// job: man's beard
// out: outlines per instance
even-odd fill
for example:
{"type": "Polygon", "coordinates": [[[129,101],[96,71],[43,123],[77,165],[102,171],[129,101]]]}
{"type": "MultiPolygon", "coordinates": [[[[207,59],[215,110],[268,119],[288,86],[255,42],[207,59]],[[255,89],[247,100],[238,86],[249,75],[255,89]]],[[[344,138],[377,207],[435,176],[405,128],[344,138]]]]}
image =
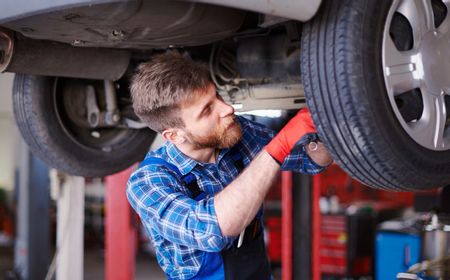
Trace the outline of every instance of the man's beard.
{"type": "Polygon", "coordinates": [[[229,121],[222,126],[218,126],[214,132],[206,136],[199,136],[195,135],[190,132],[186,132],[190,142],[198,149],[207,148],[219,148],[217,149],[229,148],[235,145],[241,138],[242,134],[240,124],[236,121],[235,117],[231,117],[229,121]]]}

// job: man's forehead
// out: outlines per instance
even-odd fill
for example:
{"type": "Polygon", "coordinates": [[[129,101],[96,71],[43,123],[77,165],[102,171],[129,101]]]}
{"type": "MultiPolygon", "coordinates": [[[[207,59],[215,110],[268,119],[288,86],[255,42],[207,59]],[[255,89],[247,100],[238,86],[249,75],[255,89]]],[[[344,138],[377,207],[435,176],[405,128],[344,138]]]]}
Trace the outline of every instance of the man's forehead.
{"type": "Polygon", "coordinates": [[[215,96],[216,94],[216,89],[214,85],[210,84],[206,89],[202,89],[194,90],[186,99],[181,102],[181,108],[184,109],[192,108],[194,107],[201,106],[209,101],[209,97],[213,95],[215,96]]]}

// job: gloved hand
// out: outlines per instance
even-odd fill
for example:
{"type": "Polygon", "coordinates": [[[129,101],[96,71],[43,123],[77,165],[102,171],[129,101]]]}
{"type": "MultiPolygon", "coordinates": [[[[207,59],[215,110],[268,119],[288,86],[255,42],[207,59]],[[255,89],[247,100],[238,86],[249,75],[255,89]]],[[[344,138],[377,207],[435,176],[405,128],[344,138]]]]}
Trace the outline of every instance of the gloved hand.
{"type": "Polygon", "coordinates": [[[286,157],[288,156],[292,149],[299,140],[304,136],[310,133],[316,134],[317,132],[312,120],[309,110],[307,108],[303,108],[291,119],[269,143],[264,149],[281,165],[286,157]]]}

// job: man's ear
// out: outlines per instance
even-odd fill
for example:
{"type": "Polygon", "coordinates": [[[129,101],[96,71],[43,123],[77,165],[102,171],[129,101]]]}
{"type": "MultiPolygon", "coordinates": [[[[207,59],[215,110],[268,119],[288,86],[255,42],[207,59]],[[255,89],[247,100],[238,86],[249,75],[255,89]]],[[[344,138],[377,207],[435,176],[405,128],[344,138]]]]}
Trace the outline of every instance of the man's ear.
{"type": "Polygon", "coordinates": [[[173,143],[174,144],[181,144],[185,142],[186,140],[186,139],[182,130],[174,128],[170,128],[165,130],[161,133],[164,139],[173,143]]]}

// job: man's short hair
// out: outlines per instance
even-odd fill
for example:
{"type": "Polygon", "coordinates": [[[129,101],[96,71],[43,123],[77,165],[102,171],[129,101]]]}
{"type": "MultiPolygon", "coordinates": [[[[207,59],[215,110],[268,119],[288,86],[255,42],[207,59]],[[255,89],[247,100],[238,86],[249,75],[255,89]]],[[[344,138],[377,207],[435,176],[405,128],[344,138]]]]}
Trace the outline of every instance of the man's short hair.
{"type": "Polygon", "coordinates": [[[211,83],[211,80],[207,66],[201,62],[195,61],[186,55],[183,55],[178,52],[171,51],[164,54],[155,55],[147,62],[140,64],[131,80],[130,90],[133,104],[133,108],[138,117],[152,129],[158,132],[161,132],[168,128],[181,127],[185,126],[179,114],[180,107],[182,103],[188,101],[193,95],[194,91],[205,91],[211,83]]]}

